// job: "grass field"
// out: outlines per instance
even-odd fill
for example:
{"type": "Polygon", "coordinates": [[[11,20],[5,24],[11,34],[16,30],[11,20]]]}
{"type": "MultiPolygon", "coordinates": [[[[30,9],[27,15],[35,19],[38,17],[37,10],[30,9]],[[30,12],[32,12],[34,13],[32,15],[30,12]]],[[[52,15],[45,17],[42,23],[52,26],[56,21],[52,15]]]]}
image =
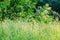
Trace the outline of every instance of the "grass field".
{"type": "Polygon", "coordinates": [[[38,22],[40,23],[37,22],[33,22],[35,23],[19,20],[21,21],[17,21],[5,20],[4,22],[0,23],[0,40],[60,40],[60,22],[59,21],[55,21],[48,24],[41,22],[42,23],[38,22]]]}

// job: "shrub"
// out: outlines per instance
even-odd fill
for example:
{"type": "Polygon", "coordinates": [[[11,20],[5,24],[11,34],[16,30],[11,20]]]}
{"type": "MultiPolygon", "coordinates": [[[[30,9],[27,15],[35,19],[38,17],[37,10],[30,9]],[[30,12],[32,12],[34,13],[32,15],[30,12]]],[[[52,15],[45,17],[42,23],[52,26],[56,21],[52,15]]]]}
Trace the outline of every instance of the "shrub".
{"type": "MultiPolygon", "coordinates": [[[[47,15],[50,14],[51,10],[51,9],[48,4],[47,7],[45,4],[43,7],[39,7],[37,10],[36,7],[37,0],[4,0],[0,2],[0,20],[8,19],[12,19],[10,20],[21,18],[26,19],[30,21],[33,19],[36,20],[43,21],[41,20],[47,21],[49,18],[49,21],[51,17],[52,19],[52,16],[47,15]],[[36,12],[33,11],[36,10],[36,12]]],[[[53,12],[52,13],[53,15],[53,12]]]]}

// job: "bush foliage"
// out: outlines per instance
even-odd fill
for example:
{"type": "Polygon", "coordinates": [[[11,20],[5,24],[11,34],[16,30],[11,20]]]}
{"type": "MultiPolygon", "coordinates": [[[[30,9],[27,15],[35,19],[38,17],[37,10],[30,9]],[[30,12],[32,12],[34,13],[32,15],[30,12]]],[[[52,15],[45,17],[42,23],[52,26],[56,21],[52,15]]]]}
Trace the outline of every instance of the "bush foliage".
{"type": "MultiPolygon", "coordinates": [[[[55,18],[55,15],[53,13],[55,13],[51,10],[51,6],[50,8],[48,4],[46,4],[43,6],[39,6],[37,10],[36,7],[36,5],[39,0],[1,0],[0,3],[0,20],[9,19],[14,20],[12,19],[20,18],[25,19],[31,21],[33,19],[40,20],[38,21],[44,20],[45,23],[48,19],[49,20],[53,19],[54,16],[55,18]],[[52,15],[53,14],[53,16],[48,15],[51,14],[52,15]],[[34,11],[35,9],[36,11],[37,12],[34,11]]],[[[49,0],[44,0],[46,1],[42,0],[44,1],[42,2],[47,2],[49,0]]],[[[53,0],[49,1],[50,2],[53,0]]]]}

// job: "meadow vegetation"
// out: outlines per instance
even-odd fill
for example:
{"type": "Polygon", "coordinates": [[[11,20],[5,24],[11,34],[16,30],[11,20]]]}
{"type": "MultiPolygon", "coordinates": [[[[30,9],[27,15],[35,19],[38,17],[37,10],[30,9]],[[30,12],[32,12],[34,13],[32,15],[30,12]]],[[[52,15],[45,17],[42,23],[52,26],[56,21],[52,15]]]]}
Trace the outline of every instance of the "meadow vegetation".
{"type": "Polygon", "coordinates": [[[56,20],[57,21],[51,22],[47,24],[43,22],[39,22],[33,21],[35,22],[29,22],[25,20],[26,21],[22,20],[13,21],[9,20],[4,20],[4,23],[3,21],[1,25],[0,23],[0,40],[60,40],[60,22],[56,20]]]}
{"type": "MultiPolygon", "coordinates": [[[[52,7],[50,7],[48,3],[46,3],[46,4],[42,6],[38,6],[38,8],[36,8],[36,5],[38,1],[36,0],[4,0],[0,1],[0,40],[60,40],[60,19],[59,21],[60,17],[59,13],[53,10],[52,11],[52,7]]],[[[54,1],[58,2],[59,1],[60,2],[59,0],[57,1],[58,0],[53,0],[53,1],[54,1]]],[[[44,1],[46,2],[48,1],[47,0],[44,1]]],[[[48,2],[52,2],[52,1],[52,0],[51,0],[51,1],[48,2]]],[[[56,8],[55,6],[54,8],[56,8]]]]}

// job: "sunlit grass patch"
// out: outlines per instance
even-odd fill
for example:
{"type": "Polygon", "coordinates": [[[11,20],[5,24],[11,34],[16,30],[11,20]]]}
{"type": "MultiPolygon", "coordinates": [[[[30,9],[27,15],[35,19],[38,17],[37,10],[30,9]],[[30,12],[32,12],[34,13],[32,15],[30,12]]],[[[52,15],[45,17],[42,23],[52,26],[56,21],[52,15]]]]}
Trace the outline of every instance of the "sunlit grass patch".
{"type": "Polygon", "coordinates": [[[2,25],[0,22],[0,40],[60,40],[60,22],[59,21],[55,21],[51,23],[47,24],[42,22],[43,23],[37,22],[33,22],[35,23],[24,21],[16,21],[16,22],[9,20],[5,20],[3,23],[2,21],[2,25]]]}

